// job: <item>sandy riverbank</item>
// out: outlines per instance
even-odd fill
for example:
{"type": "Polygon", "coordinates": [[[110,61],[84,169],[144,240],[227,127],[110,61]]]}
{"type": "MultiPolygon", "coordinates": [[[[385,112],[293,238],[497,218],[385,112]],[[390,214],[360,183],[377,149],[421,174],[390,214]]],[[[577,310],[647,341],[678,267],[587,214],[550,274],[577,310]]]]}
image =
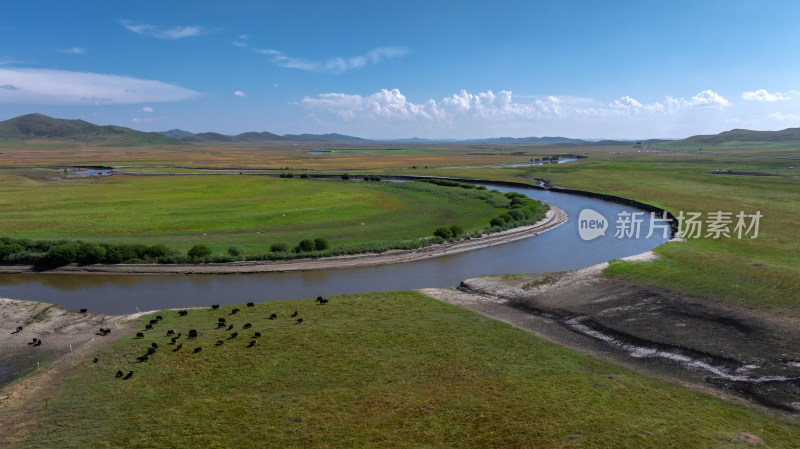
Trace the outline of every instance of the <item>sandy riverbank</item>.
{"type": "Polygon", "coordinates": [[[394,250],[381,253],[370,253],[314,259],[302,259],[282,261],[267,261],[237,262],[217,264],[128,264],[79,266],[74,264],[42,272],[29,265],[7,266],[0,266],[0,274],[43,273],[70,274],[235,274],[321,270],[357,268],[408,262],[455,254],[510,242],[535,236],[564,224],[569,219],[565,212],[551,205],[545,217],[534,225],[523,226],[473,239],[435,245],[413,250],[394,250]]]}

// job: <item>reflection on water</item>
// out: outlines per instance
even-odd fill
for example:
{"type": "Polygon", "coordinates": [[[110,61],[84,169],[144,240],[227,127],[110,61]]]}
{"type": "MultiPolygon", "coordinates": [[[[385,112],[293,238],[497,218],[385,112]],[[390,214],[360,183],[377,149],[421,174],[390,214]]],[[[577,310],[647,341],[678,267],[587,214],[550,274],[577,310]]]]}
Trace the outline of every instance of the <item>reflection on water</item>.
{"type": "Polygon", "coordinates": [[[221,275],[64,275],[46,274],[0,275],[0,297],[40,301],[59,304],[69,309],[87,308],[93,311],[110,314],[134,313],[137,307],[141,310],[243,303],[251,301],[257,302],[375,291],[403,290],[430,287],[454,287],[463,279],[493,274],[542,272],[574,269],[647,251],[667,240],[659,234],[647,239],[617,239],[613,237],[613,225],[619,212],[635,210],[628,207],[588,198],[540,190],[494,187],[501,191],[517,191],[561,208],[572,218],[568,223],[539,236],[459,254],[400,264],[354,269],[279,273],[221,275]],[[579,238],[575,219],[583,208],[590,208],[604,215],[612,224],[607,236],[586,242],[579,238]]]}

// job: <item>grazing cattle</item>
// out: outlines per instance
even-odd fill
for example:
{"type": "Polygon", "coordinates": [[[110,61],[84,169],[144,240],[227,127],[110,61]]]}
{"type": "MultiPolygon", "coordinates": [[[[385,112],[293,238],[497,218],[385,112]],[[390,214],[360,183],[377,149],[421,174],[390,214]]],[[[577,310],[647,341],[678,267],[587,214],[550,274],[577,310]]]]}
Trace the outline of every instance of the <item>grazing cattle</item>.
{"type": "Polygon", "coordinates": [[[197,338],[198,334],[196,330],[195,329],[191,329],[189,332],[188,338],[192,339],[197,338]]]}
{"type": "Polygon", "coordinates": [[[231,310],[230,314],[232,315],[237,313],[241,310],[237,308],[235,308],[231,310]]]}
{"type": "Polygon", "coordinates": [[[142,363],[148,360],[148,355],[142,355],[144,356],[137,357],[138,362],[141,363],[142,363]]]}
{"type": "Polygon", "coordinates": [[[31,342],[28,343],[28,345],[32,345],[36,344],[39,340],[38,338],[33,338],[31,342]]]}
{"type": "Polygon", "coordinates": [[[100,328],[97,334],[98,335],[100,335],[104,336],[110,334],[111,330],[110,328],[104,329],[105,328],[100,328]]]}
{"type": "Polygon", "coordinates": [[[216,345],[219,346],[224,344],[224,341],[220,339],[221,340],[217,340],[216,345]]]}
{"type": "Polygon", "coordinates": [[[225,323],[220,322],[216,324],[218,329],[220,328],[224,328],[225,327],[225,323]]]}
{"type": "Polygon", "coordinates": [[[184,310],[182,310],[178,312],[179,316],[186,316],[188,315],[188,311],[184,310]]]}
{"type": "Polygon", "coordinates": [[[174,335],[175,335],[175,331],[173,330],[168,330],[166,334],[167,336],[174,335]]]}
{"type": "Polygon", "coordinates": [[[85,308],[81,308],[83,309],[80,309],[80,313],[83,314],[85,314],[89,311],[85,308]]]}
{"type": "Polygon", "coordinates": [[[42,342],[42,340],[38,339],[36,339],[36,341],[32,346],[36,347],[41,346],[42,342]]]}
{"type": "Polygon", "coordinates": [[[156,350],[155,348],[151,347],[147,349],[147,356],[155,354],[156,350]]]}
{"type": "Polygon", "coordinates": [[[257,342],[256,340],[252,340],[248,345],[247,347],[249,348],[254,346],[257,342]]]}
{"type": "Polygon", "coordinates": [[[176,337],[172,337],[170,344],[176,344],[174,343],[178,340],[177,339],[176,337]]]}
{"type": "Polygon", "coordinates": [[[247,305],[247,307],[255,307],[255,304],[252,302],[248,302],[247,305]]]}
{"type": "Polygon", "coordinates": [[[298,311],[296,309],[293,314],[290,316],[293,318],[297,316],[298,315],[298,311]]]}
{"type": "Polygon", "coordinates": [[[23,328],[22,326],[18,326],[15,331],[10,334],[15,334],[20,332],[24,329],[23,328]]]}
{"type": "Polygon", "coordinates": [[[151,345],[152,347],[156,349],[158,348],[158,344],[155,342],[154,341],[151,345]]]}
{"type": "Polygon", "coordinates": [[[252,327],[252,324],[250,323],[246,323],[243,327],[243,329],[248,329],[252,327]]]}
{"type": "Polygon", "coordinates": [[[144,333],[140,332],[137,332],[136,334],[136,338],[140,338],[138,339],[144,338],[144,333]]]}
{"type": "Polygon", "coordinates": [[[197,354],[197,353],[201,352],[202,348],[200,347],[196,347],[193,352],[193,353],[197,354]]]}
{"type": "Polygon", "coordinates": [[[121,370],[118,370],[116,373],[115,377],[118,378],[122,378],[124,374],[123,373],[121,370]]]}
{"type": "Polygon", "coordinates": [[[146,330],[153,330],[153,325],[151,324],[147,324],[145,327],[146,330]]]}
{"type": "Polygon", "coordinates": [[[123,380],[127,380],[131,378],[132,377],[134,372],[132,370],[128,372],[123,379],[123,380]]]}
{"type": "Polygon", "coordinates": [[[273,313],[269,316],[270,321],[271,320],[277,319],[277,314],[273,313]]]}
{"type": "Polygon", "coordinates": [[[226,323],[226,318],[222,317],[220,318],[218,318],[218,322],[222,323],[226,323]]]}
{"type": "Polygon", "coordinates": [[[210,307],[212,308],[210,309],[215,310],[219,309],[220,306],[217,304],[215,304],[210,307]]]}
{"type": "Polygon", "coordinates": [[[229,338],[230,339],[236,338],[238,336],[238,332],[235,332],[231,334],[229,338]]]}
{"type": "Polygon", "coordinates": [[[295,324],[299,324],[303,322],[303,318],[299,318],[297,319],[295,324]]]}
{"type": "Polygon", "coordinates": [[[99,359],[98,358],[94,358],[93,361],[93,363],[98,363],[99,361],[99,359]]]}
{"type": "Polygon", "coordinates": [[[324,304],[328,302],[328,300],[321,296],[318,296],[316,300],[320,305],[324,304]]]}
{"type": "Polygon", "coordinates": [[[230,324],[226,330],[229,331],[233,329],[233,324],[231,324],[231,326],[230,324]]]}
{"type": "Polygon", "coordinates": [[[180,350],[181,348],[182,350],[182,344],[178,344],[178,346],[172,351],[175,352],[176,352],[180,350]]]}
{"type": "Polygon", "coordinates": [[[151,319],[149,322],[149,324],[153,325],[158,323],[158,320],[156,319],[151,319]]]}
{"type": "Polygon", "coordinates": [[[163,316],[159,315],[157,315],[156,318],[156,320],[163,320],[163,316]]]}
{"type": "Polygon", "coordinates": [[[255,331],[253,339],[254,338],[260,338],[262,334],[260,332],[256,332],[255,331]]]}
{"type": "Polygon", "coordinates": [[[182,334],[183,333],[178,333],[176,337],[176,338],[180,338],[182,334]]]}

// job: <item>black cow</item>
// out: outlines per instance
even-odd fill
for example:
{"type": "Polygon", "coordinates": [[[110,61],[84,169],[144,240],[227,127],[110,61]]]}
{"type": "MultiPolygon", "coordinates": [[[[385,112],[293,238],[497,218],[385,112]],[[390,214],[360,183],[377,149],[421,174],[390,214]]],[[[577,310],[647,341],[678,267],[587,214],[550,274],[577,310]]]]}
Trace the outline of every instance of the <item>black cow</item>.
{"type": "Polygon", "coordinates": [[[296,309],[293,314],[290,316],[293,318],[297,316],[298,315],[298,311],[296,309]]]}
{"type": "Polygon", "coordinates": [[[230,314],[232,315],[237,313],[241,310],[237,308],[235,308],[231,310],[230,314]]]}
{"type": "Polygon", "coordinates": [[[247,305],[247,307],[255,307],[255,304],[252,302],[248,302],[247,305]]]}
{"type": "Polygon", "coordinates": [[[163,320],[163,316],[159,315],[157,315],[156,318],[156,320],[163,320]]]}
{"type": "Polygon", "coordinates": [[[243,329],[248,329],[252,327],[252,324],[250,323],[246,323],[243,327],[243,329]]]}
{"type": "Polygon", "coordinates": [[[118,378],[122,378],[124,374],[123,373],[121,370],[118,370],[116,373],[115,377],[118,378]]]}
{"type": "Polygon", "coordinates": [[[172,337],[170,344],[176,344],[174,343],[178,340],[177,339],[176,337],[172,337]]]}
{"type": "Polygon", "coordinates": [[[231,324],[231,326],[230,324],[226,330],[229,331],[233,329],[233,324],[231,324]]]}
{"type": "Polygon", "coordinates": [[[184,310],[182,310],[178,312],[179,316],[186,316],[188,315],[188,311],[184,310]]]}
{"type": "Polygon", "coordinates": [[[220,306],[217,304],[215,304],[211,306],[211,309],[214,310],[219,309],[220,306]]]}
{"type": "Polygon", "coordinates": [[[153,325],[158,323],[158,320],[156,319],[151,319],[149,322],[149,324],[153,325]]]}
{"type": "Polygon", "coordinates": [[[220,318],[218,318],[218,322],[222,323],[226,323],[226,318],[222,317],[220,318]]]}
{"type": "Polygon", "coordinates": [[[23,331],[23,327],[22,326],[18,326],[15,331],[10,334],[15,334],[21,332],[22,329],[23,331]]]}
{"type": "Polygon", "coordinates": [[[174,335],[175,335],[175,331],[173,330],[168,330],[166,334],[167,336],[174,335]]]}
{"type": "Polygon", "coordinates": [[[148,355],[142,355],[144,356],[137,357],[138,362],[141,363],[142,363],[148,360],[148,355]]]}
{"type": "Polygon", "coordinates": [[[153,325],[151,324],[147,324],[145,327],[146,330],[153,330],[153,325]]]}
{"type": "Polygon", "coordinates": [[[259,338],[263,335],[259,332],[255,332],[253,338],[259,338]]]}
{"type": "Polygon", "coordinates": [[[156,349],[158,348],[158,344],[155,342],[154,341],[151,345],[153,349],[154,348],[156,349]]]}
{"type": "Polygon", "coordinates": [[[197,354],[197,353],[201,352],[202,348],[200,347],[196,347],[193,352],[193,353],[197,354]]]}
{"type": "Polygon", "coordinates": [[[178,346],[172,351],[175,352],[176,352],[180,350],[181,348],[182,350],[182,344],[178,344],[178,346]]]}
{"type": "Polygon", "coordinates": [[[269,316],[270,321],[271,320],[277,319],[277,314],[273,313],[269,316]]]}
{"type": "Polygon", "coordinates": [[[94,358],[93,361],[93,363],[98,363],[99,361],[99,359],[98,358],[94,358]]]}
{"type": "Polygon", "coordinates": [[[295,324],[299,324],[303,322],[303,318],[298,318],[295,324]]]}
{"type": "Polygon", "coordinates": [[[192,339],[197,338],[198,334],[196,330],[195,329],[191,329],[189,332],[189,334],[188,338],[192,339]]]}
{"type": "Polygon", "coordinates": [[[238,332],[235,332],[231,334],[229,338],[230,339],[236,338],[238,336],[238,332]]]}
{"type": "Polygon", "coordinates": [[[254,346],[257,342],[256,340],[252,340],[248,345],[247,347],[249,348],[254,346]]]}
{"type": "Polygon", "coordinates": [[[123,380],[127,380],[131,378],[132,377],[134,372],[132,370],[128,372],[123,379],[123,380]]]}
{"type": "Polygon", "coordinates": [[[147,349],[147,356],[155,354],[157,348],[151,347],[147,349]]]}
{"type": "Polygon", "coordinates": [[[224,341],[220,339],[218,341],[217,339],[216,345],[219,346],[224,344],[224,341]]]}
{"type": "Polygon", "coordinates": [[[83,314],[85,314],[89,311],[85,308],[81,308],[83,309],[80,309],[80,313],[83,314]]]}
{"type": "Polygon", "coordinates": [[[144,333],[140,332],[137,332],[136,334],[136,338],[140,338],[138,339],[144,338],[144,333]]]}

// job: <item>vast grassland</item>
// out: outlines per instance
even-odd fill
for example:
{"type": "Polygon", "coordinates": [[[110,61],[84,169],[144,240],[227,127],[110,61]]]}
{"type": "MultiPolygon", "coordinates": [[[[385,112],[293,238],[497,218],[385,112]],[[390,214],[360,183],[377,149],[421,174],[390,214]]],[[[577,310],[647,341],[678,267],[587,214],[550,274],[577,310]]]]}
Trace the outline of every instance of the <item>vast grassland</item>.
{"type": "Polygon", "coordinates": [[[249,254],[268,251],[272,243],[284,243],[291,247],[302,239],[324,237],[334,246],[432,236],[437,227],[458,224],[466,230],[486,228],[492,218],[508,209],[502,208],[509,203],[502,195],[419,183],[401,184],[383,182],[327,181],[304,179],[281,179],[252,176],[197,176],[151,177],[116,176],[105,178],[52,181],[22,176],[0,175],[0,236],[35,239],[79,239],[90,242],[162,244],[184,252],[194,244],[205,244],[222,253],[231,245],[242,245],[249,254]]]}
{"type": "MultiPolygon", "coordinates": [[[[654,151],[626,149],[586,149],[592,153],[588,159],[557,165],[501,169],[449,170],[422,170],[420,173],[518,181],[534,183],[535,178],[548,179],[555,185],[630,198],[664,208],[676,214],[681,211],[706,213],[716,211],[762,213],[758,238],[700,238],[681,243],[670,243],[654,250],[662,259],[652,263],[634,263],[616,262],[606,271],[607,275],[636,280],[732,303],[800,317],[800,241],[796,238],[800,214],[800,165],[796,161],[766,158],[745,158],[699,154],[662,153],[654,151]],[[726,169],[732,172],[755,172],[761,175],[713,174],[716,169],[726,169]]],[[[749,154],[762,155],[751,148],[749,154]]],[[[790,154],[800,157],[800,150],[790,154]]]]}
{"type": "MultiPolygon", "coordinates": [[[[410,291],[334,297],[323,307],[310,300],[261,303],[230,316],[231,308],[191,310],[186,318],[173,311],[161,312],[165,319],[141,339],[125,336],[88,356],[51,396],[41,401],[48,405],[31,415],[27,437],[13,448],[98,447],[153,448],[237,447],[537,447],[636,448],[745,447],[740,432],[757,435],[771,447],[799,447],[800,427],[780,418],[624,369],[555,345],[516,328],[410,291]],[[174,352],[165,333],[168,328],[183,333],[181,350],[174,352]],[[229,340],[230,331],[216,328],[217,317],[225,317],[241,335],[229,340]],[[154,341],[159,347],[146,363],[135,362],[154,341]],[[115,379],[116,370],[135,371],[130,380],[115,379]],[[246,348],[255,330],[263,334],[254,347],[246,348]],[[197,329],[199,336],[194,342],[186,340],[188,329],[197,329]],[[289,315],[296,310],[305,321],[298,325],[289,315]],[[277,313],[278,320],[266,319],[270,313],[277,313]],[[241,330],[248,321],[253,328],[241,330]]],[[[152,315],[141,318],[140,329],[152,315]]]]}

